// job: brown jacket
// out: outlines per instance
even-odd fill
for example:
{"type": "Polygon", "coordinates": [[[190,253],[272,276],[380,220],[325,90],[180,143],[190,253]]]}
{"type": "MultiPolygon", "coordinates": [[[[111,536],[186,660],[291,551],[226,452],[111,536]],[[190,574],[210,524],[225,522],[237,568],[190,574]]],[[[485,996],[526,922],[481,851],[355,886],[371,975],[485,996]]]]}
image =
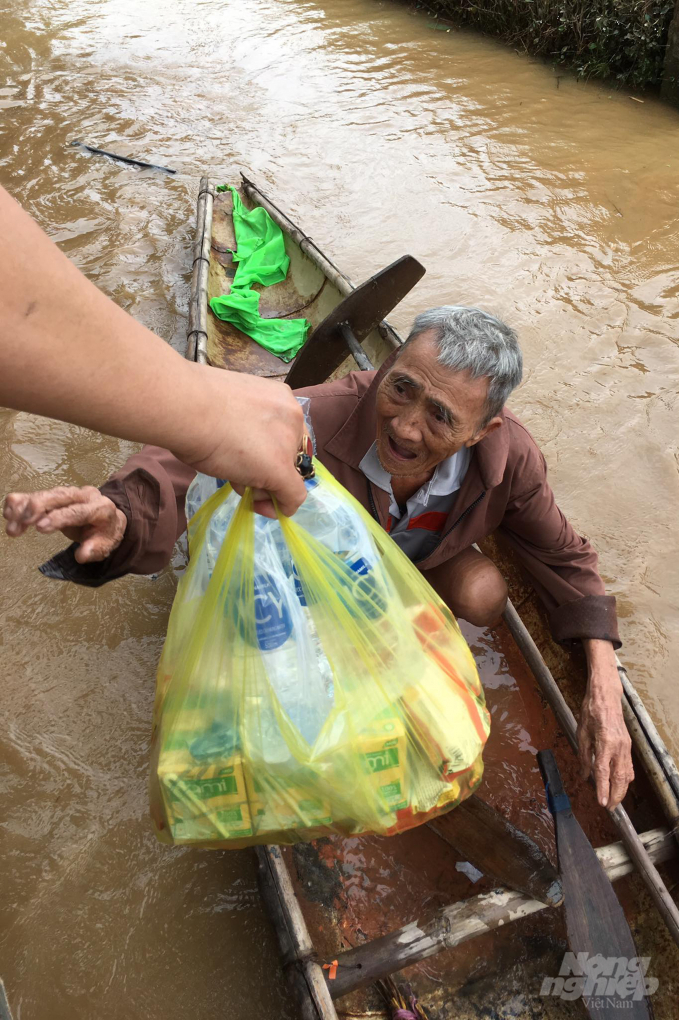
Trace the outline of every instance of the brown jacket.
{"type": "MultiPolygon", "coordinates": [[[[597,556],[588,541],[578,536],[557,506],[547,479],[545,460],[528,431],[512,413],[505,408],[503,425],[474,446],[470,464],[435,551],[416,564],[445,601],[447,593],[446,561],[499,528],[518,553],[548,611],[553,635],[558,641],[567,642],[586,637],[609,639],[619,648],[614,596],[607,596],[597,568],[597,556]]],[[[45,574],[96,586],[129,572],[146,574],[158,571],[169,561],[175,541],[185,529],[184,498],[195,472],[158,447],[146,447],[100,488],[128,517],[128,527],[121,546],[103,563],[79,567],[70,551],[60,554],[42,568],[45,574]]],[[[319,457],[341,483],[386,526],[389,496],[367,482],[358,465],[376,437],[375,390],[387,364],[378,372],[354,372],[337,381],[298,391],[298,395],[310,397],[310,410],[319,457]]]]}

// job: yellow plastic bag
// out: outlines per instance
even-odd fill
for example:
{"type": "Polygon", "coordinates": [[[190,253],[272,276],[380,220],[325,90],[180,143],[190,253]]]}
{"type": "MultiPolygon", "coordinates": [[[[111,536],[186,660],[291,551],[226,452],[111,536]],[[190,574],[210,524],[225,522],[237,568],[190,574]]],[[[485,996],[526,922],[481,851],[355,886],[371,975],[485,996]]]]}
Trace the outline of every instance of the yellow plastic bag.
{"type": "Polygon", "coordinates": [[[259,843],[295,843],[333,832],[397,834],[462,801],[479,784],[483,769],[481,753],[489,731],[489,719],[473,658],[451,613],[395,543],[327,471],[316,462],[316,478],[307,483],[308,498],[293,519],[267,520],[253,513],[250,493],[240,499],[227,485],[212,494],[189,522],[190,566],[179,584],[158,673],[151,785],[152,816],[158,838],[165,842],[233,848],[259,843]]]}

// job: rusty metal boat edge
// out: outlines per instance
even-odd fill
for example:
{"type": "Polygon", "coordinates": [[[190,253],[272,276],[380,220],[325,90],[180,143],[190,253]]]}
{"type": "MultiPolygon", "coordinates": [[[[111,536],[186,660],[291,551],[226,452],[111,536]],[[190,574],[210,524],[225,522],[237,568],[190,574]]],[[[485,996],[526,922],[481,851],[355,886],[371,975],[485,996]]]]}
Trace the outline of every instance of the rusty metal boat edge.
{"type": "MultiPolygon", "coordinates": [[[[338,1016],[336,1002],[385,973],[385,954],[389,954],[388,971],[394,971],[545,908],[542,904],[512,890],[496,889],[442,909],[422,922],[411,922],[395,932],[344,953],[341,980],[331,983],[314,943],[284,854],[278,846],[256,847],[262,895],[279,940],[282,962],[304,1020],[332,1020],[338,1016]]],[[[211,180],[202,177],[198,193],[186,357],[191,360],[274,378],[285,378],[287,367],[236,329],[216,319],[208,309],[210,297],[228,292],[235,272],[230,250],[234,245],[230,192],[217,192],[211,180]]],[[[615,843],[596,851],[612,881],[632,872],[641,852],[656,865],[677,855],[679,836],[679,771],[621,662],[625,716],[633,742],[637,766],[642,766],[646,818],[652,817],[654,826],[638,836],[629,820],[617,825],[627,845],[615,843]]],[[[504,620],[564,733],[580,699],[584,682],[583,663],[552,641],[537,596],[524,580],[514,556],[495,535],[482,544],[507,577],[512,599],[504,620]]],[[[314,329],[354,287],[349,277],[254,183],[242,174],[237,186],[246,205],[263,207],[282,229],[291,263],[287,281],[267,290],[261,301],[262,315],[305,315],[314,329]]],[[[391,326],[383,321],[362,341],[363,350],[376,365],[403,342],[391,326]]],[[[653,926],[653,910],[646,892],[637,884],[633,919],[646,928],[653,926]]],[[[663,938],[660,948],[663,969],[679,970],[679,952],[669,938],[663,938]]],[[[381,1015],[374,1002],[359,1005],[354,996],[346,1016],[381,1015]]],[[[331,377],[340,377],[357,366],[350,353],[331,377]]],[[[501,1016],[471,1007],[465,1017],[501,1016]]],[[[438,1017],[449,1016],[440,997],[438,1017]]],[[[678,1004],[665,1018],[679,1017],[678,1004]]],[[[553,1016],[545,1004],[542,1016],[553,1016]]]]}

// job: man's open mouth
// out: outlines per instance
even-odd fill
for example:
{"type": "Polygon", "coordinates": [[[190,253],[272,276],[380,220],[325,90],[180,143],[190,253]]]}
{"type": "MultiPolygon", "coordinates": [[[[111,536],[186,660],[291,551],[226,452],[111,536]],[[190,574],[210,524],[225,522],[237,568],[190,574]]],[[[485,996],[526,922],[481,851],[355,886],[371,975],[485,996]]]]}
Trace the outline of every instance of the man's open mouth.
{"type": "Polygon", "coordinates": [[[403,447],[396,443],[392,437],[388,435],[387,439],[390,453],[396,460],[409,461],[417,459],[418,454],[403,447]]]}

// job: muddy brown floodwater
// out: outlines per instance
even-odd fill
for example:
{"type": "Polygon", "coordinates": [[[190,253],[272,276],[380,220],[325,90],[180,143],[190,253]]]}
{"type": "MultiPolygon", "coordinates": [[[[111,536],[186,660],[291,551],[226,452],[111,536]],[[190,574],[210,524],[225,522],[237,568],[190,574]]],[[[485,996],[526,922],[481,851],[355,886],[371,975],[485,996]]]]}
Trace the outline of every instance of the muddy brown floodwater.
{"type": "MultiPolygon", "coordinates": [[[[677,515],[679,484],[677,453],[679,114],[648,97],[643,104],[605,86],[584,84],[472,33],[434,31],[402,5],[374,0],[16,0],[0,17],[0,179],[81,269],[117,302],[180,349],[185,335],[194,199],[200,173],[225,178],[241,166],[261,181],[357,281],[409,251],[427,266],[427,276],[392,317],[402,330],[417,310],[439,303],[474,303],[503,315],[521,333],[527,362],[526,381],[511,403],[541,442],[561,507],[600,550],[603,577],[618,599],[627,665],[675,753],[679,752],[677,515]],[[177,177],[133,170],[68,147],[74,138],[178,169],[177,177]]],[[[12,543],[3,536],[1,560],[2,726],[0,730],[0,964],[18,1020],[150,1020],[286,1018],[295,1014],[280,985],[276,946],[258,901],[252,854],[167,851],[155,844],[147,818],[146,771],[154,673],[176,581],[171,570],[158,579],[130,578],[95,593],[46,581],[34,569],[59,543],[31,535],[12,543]]],[[[102,482],[133,447],[65,425],[3,410],[0,414],[0,487],[3,491],[102,482]]],[[[516,741],[531,741],[518,725],[516,741]]]]}

